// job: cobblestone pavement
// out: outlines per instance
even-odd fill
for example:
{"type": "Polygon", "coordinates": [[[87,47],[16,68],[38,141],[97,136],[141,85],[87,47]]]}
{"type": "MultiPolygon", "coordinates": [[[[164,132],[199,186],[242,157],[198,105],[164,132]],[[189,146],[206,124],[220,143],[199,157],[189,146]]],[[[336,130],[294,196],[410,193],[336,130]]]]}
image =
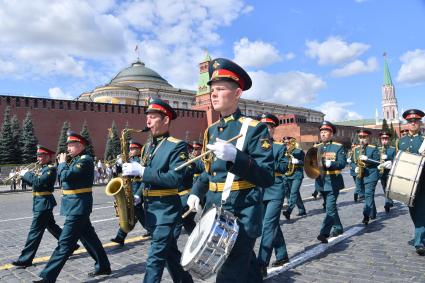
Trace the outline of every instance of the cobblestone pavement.
{"type": "MultiPolygon", "coordinates": [[[[339,212],[345,232],[337,244],[320,245],[316,239],[324,216],[321,199],[312,200],[311,195],[314,189],[313,180],[305,178],[301,189],[308,215],[304,217],[296,217],[297,209],[293,212],[291,220],[287,221],[282,217],[281,222],[290,258],[294,261],[282,272],[266,280],[266,282],[425,282],[425,257],[417,256],[411,242],[413,235],[413,225],[410,219],[407,207],[398,202],[388,215],[383,210],[384,200],[380,183],[377,187],[376,201],[378,210],[378,217],[365,228],[361,224],[363,203],[353,203],[353,182],[351,176],[344,172],[346,189],[340,195],[338,201],[339,212]],[[320,250],[315,256],[309,257],[310,252],[320,250]]],[[[116,235],[117,225],[111,198],[104,195],[104,186],[95,186],[94,191],[94,208],[91,219],[96,231],[104,245],[112,265],[113,273],[109,276],[90,279],[86,274],[93,269],[94,262],[82,248],[66,262],[57,282],[139,282],[143,279],[144,267],[150,242],[140,236],[145,232],[139,225],[129,234],[125,248],[120,248],[108,240],[116,235]]],[[[32,196],[30,192],[7,192],[0,188],[0,282],[29,282],[36,280],[56,245],[56,240],[46,231],[34,261],[34,265],[26,269],[17,269],[10,266],[10,262],[17,259],[25,243],[32,217],[32,196]]],[[[59,208],[57,206],[54,211],[58,224],[63,226],[64,218],[58,215],[59,208]]],[[[179,240],[180,251],[182,250],[188,235],[183,234],[179,240]]],[[[173,282],[165,270],[162,282],[173,282]]],[[[60,204],[59,190],[54,195],[60,204]]],[[[213,277],[205,282],[215,282],[213,277]]]]}

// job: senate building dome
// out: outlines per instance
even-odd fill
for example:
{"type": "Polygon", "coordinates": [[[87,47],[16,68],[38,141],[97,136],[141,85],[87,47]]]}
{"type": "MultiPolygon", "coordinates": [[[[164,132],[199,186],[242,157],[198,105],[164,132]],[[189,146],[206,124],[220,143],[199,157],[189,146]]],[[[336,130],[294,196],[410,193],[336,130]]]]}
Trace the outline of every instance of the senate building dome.
{"type": "Polygon", "coordinates": [[[130,105],[145,105],[150,97],[158,97],[166,101],[175,108],[190,109],[194,105],[196,92],[194,91],[177,88],[175,88],[165,79],[155,71],[147,67],[144,62],[138,59],[128,67],[118,72],[116,76],[108,83],[102,86],[97,87],[92,91],[85,92],[78,97],[77,100],[84,101],[91,101],[101,103],[123,104],[130,105]]]}

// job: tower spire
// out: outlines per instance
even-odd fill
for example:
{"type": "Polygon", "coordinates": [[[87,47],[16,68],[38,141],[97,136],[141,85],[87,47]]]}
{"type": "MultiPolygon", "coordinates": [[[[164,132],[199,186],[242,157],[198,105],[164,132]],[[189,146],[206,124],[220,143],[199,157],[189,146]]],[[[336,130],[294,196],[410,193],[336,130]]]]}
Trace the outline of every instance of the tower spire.
{"type": "Polygon", "coordinates": [[[382,110],[383,118],[389,123],[393,123],[391,122],[397,123],[399,122],[399,118],[397,101],[395,93],[395,89],[392,83],[391,77],[387,61],[387,54],[385,51],[383,55],[384,59],[384,79],[383,84],[381,88],[382,98],[382,110]]]}

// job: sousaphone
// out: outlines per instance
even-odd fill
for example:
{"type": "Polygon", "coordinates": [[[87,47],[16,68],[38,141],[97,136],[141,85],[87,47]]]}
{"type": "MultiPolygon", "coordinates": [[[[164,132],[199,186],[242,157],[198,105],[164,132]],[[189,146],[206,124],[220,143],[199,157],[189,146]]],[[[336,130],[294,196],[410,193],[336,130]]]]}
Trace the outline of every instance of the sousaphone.
{"type": "Polygon", "coordinates": [[[322,154],[319,149],[319,148],[315,147],[311,147],[307,152],[304,159],[304,170],[306,174],[309,178],[315,179],[319,176],[320,176],[323,169],[322,158],[322,154]]]}

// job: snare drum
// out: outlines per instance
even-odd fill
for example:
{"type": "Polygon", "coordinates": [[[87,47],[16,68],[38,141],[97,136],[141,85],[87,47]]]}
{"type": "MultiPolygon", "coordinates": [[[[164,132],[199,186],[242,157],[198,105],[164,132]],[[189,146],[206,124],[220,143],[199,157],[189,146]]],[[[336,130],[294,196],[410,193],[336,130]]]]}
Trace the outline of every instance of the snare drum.
{"type": "Polygon", "coordinates": [[[236,241],[238,235],[239,227],[237,223],[237,219],[232,213],[221,208],[213,207],[204,214],[190,235],[184,249],[181,259],[181,264],[183,268],[194,276],[200,279],[205,279],[216,273],[225,261],[230,253],[236,241]]]}
{"type": "Polygon", "coordinates": [[[419,182],[424,182],[424,167],[425,157],[407,152],[403,151],[399,151],[394,159],[392,168],[390,170],[385,194],[387,198],[389,198],[400,201],[413,208],[419,182]]]}

